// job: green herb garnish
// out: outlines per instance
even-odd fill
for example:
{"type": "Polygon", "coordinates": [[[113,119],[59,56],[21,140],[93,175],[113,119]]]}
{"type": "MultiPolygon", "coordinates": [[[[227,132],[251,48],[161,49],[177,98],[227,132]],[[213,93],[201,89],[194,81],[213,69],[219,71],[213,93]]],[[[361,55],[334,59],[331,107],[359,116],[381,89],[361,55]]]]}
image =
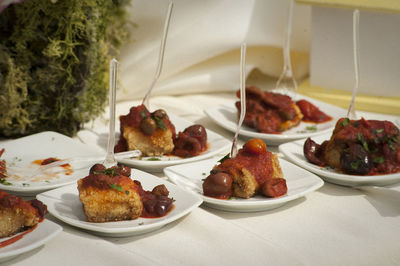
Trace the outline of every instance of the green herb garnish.
{"type": "Polygon", "coordinates": [[[367,143],[364,138],[362,134],[362,133],[359,132],[357,136],[359,141],[360,141],[364,148],[367,152],[370,152],[370,150],[367,143]]]}
{"type": "Polygon", "coordinates": [[[352,169],[357,170],[359,167],[361,163],[361,161],[357,160],[358,161],[354,161],[350,163],[350,165],[352,169]]]}
{"type": "Polygon", "coordinates": [[[156,116],[152,118],[155,120],[157,127],[158,127],[164,130],[165,132],[167,129],[162,119],[158,117],[156,117],[156,116]]]}
{"type": "Polygon", "coordinates": [[[222,158],[219,160],[217,161],[220,163],[222,163],[224,160],[229,159],[230,159],[230,153],[227,154],[222,158]]]}
{"type": "Polygon", "coordinates": [[[129,195],[130,193],[127,189],[125,192],[126,195],[129,195]]]}
{"type": "Polygon", "coordinates": [[[146,118],[146,114],[145,110],[143,110],[140,112],[140,116],[144,118],[145,116],[146,118]]]}
{"type": "Polygon", "coordinates": [[[378,130],[377,128],[376,133],[380,133],[384,131],[384,129],[382,128],[379,129],[378,130]]]}
{"type": "Polygon", "coordinates": [[[312,125],[314,126],[308,126],[307,125],[306,130],[315,132],[316,130],[317,132],[317,128],[316,125],[312,125]]]}
{"type": "Polygon", "coordinates": [[[122,186],[121,185],[113,184],[108,185],[110,186],[110,188],[114,189],[120,192],[123,192],[122,186]]]}
{"type": "Polygon", "coordinates": [[[13,185],[13,184],[9,182],[4,178],[0,178],[0,183],[7,186],[13,185]]]}
{"type": "Polygon", "coordinates": [[[148,161],[161,161],[161,159],[157,157],[151,157],[146,159],[148,161]]]}
{"type": "Polygon", "coordinates": [[[374,163],[382,163],[386,160],[382,157],[374,157],[373,160],[374,163]]]}
{"type": "Polygon", "coordinates": [[[28,183],[22,183],[22,184],[24,187],[29,186],[31,185],[28,183]]]}
{"type": "Polygon", "coordinates": [[[350,121],[349,118],[344,118],[344,120],[342,122],[342,126],[347,126],[348,125],[350,121]]]}
{"type": "Polygon", "coordinates": [[[104,173],[104,174],[108,175],[112,177],[116,175],[115,170],[114,168],[109,168],[105,170],[104,173]]]}

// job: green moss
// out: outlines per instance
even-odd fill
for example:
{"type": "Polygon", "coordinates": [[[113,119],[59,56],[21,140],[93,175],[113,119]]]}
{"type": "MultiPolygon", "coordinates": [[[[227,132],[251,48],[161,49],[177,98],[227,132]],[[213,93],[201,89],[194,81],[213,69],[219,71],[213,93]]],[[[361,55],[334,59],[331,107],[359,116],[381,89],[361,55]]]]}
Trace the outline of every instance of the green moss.
{"type": "Polygon", "coordinates": [[[20,4],[14,4],[5,9],[0,15],[0,108],[0,136],[11,137],[25,135],[47,130],[57,131],[67,135],[73,135],[83,123],[89,121],[102,113],[108,98],[108,64],[111,58],[117,55],[122,42],[127,38],[127,21],[126,6],[129,1],[117,0],[71,0],[67,1],[33,0],[28,0],[20,4]]]}

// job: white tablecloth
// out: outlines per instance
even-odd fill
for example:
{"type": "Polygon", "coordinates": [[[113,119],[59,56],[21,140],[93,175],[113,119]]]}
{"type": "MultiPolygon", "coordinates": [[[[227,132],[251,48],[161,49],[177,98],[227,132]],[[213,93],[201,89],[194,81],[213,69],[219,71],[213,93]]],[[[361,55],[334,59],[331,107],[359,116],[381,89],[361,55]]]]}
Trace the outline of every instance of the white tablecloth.
{"type": "MultiPolygon", "coordinates": [[[[400,265],[400,185],[394,185],[389,188],[368,187],[360,189],[355,189],[326,183],[319,190],[271,211],[248,213],[233,213],[216,210],[202,206],[194,210],[186,216],[156,231],[143,235],[121,238],[99,237],[62,223],[48,214],[47,218],[63,225],[64,231],[40,248],[22,255],[3,265],[400,265]]],[[[151,99],[151,109],[164,108],[168,113],[177,115],[201,124],[230,139],[234,134],[216,126],[203,112],[204,108],[231,102],[235,97],[231,94],[194,95],[175,97],[155,97],[151,99]]],[[[117,114],[126,114],[131,106],[138,102],[122,102],[117,105],[117,114]]],[[[368,119],[385,119],[394,120],[398,117],[367,113],[359,113],[368,119]]],[[[95,129],[104,125],[105,119],[99,120],[86,126],[95,129]]],[[[271,151],[277,152],[277,147],[268,146],[271,151]]],[[[166,177],[158,173],[161,179],[166,177]]]]}

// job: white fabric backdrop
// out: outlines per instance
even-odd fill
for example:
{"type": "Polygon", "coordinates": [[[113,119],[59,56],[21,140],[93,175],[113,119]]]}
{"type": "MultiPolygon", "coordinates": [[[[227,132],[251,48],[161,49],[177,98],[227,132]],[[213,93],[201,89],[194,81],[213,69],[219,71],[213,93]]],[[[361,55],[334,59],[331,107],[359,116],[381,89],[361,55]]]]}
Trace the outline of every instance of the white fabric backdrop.
{"type": "MultiPolygon", "coordinates": [[[[201,92],[232,90],[238,88],[239,80],[239,47],[244,40],[248,45],[247,68],[248,72],[256,67],[266,74],[273,76],[278,76],[282,67],[282,56],[281,49],[287,18],[289,0],[204,0],[200,1],[192,0],[174,0],[174,6],[165,53],[164,66],[160,79],[153,91],[153,95],[166,95],[201,92]]],[[[138,25],[132,29],[132,40],[124,46],[120,58],[120,84],[122,88],[118,93],[118,100],[135,99],[142,97],[150,85],[155,72],[164,20],[168,4],[167,0],[133,0],[130,10],[131,20],[138,25]]],[[[293,22],[292,49],[304,53],[294,64],[296,76],[305,76],[308,72],[308,56],[310,37],[310,7],[295,4],[293,22]]]]}

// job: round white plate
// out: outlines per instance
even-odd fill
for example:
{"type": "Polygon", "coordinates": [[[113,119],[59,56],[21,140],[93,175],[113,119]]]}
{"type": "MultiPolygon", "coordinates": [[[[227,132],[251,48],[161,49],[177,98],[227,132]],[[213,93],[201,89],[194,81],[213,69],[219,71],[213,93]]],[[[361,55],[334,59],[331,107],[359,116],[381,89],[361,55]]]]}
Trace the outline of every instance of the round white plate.
{"type": "MultiPolygon", "coordinates": [[[[0,263],[5,261],[10,260],[22,254],[30,251],[43,245],[54,237],[60,232],[62,231],[62,227],[55,223],[45,219],[32,231],[26,234],[20,239],[12,244],[0,249],[0,263]]],[[[17,235],[5,238],[0,238],[0,242],[4,241],[13,237],[17,235]]],[[[23,232],[19,233],[23,235],[23,232]]]]}
{"type": "MultiPolygon", "coordinates": [[[[239,133],[240,135],[251,138],[259,138],[265,140],[268,145],[277,145],[286,142],[326,133],[331,131],[335,125],[336,121],[341,117],[346,116],[346,110],[336,106],[332,105],[304,96],[297,94],[295,99],[292,94],[292,99],[300,100],[304,99],[316,105],[319,109],[333,118],[332,120],[327,122],[318,124],[302,122],[297,126],[281,133],[282,134],[270,134],[257,132],[256,130],[245,125],[243,125],[239,133]]],[[[232,132],[236,132],[238,117],[237,110],[233,101],[232,104],[228,106],[228,105],[219,106],[205,110],[204,111],[212,120],[220,126],[232,132]]]]}
{"type": "MultiPolygon", "coordinates": [[[[157,156],[137,158],[122,159],[118,160],[120,163],[148,171],[157,172],[161,172],[163,168],[168,166],[202,160],[225,152],[226,154],[230,149],[231,141],[210,130],[206,129],[208,141],[208,149],[199,155],[193,157],[185,158],[167,155],[165,156],[157,156]]],[[[106,127],[101,129],[97,129],[96,132],[85,130],[78,132],[78,137],[85,143],[98,145],[100,147],[105,151],[108,137],[108,132],[106,127]]],[[[175,126],[177,132],[182,131],[189,126],[193,125],[193,123],[177,116],[169,115],[170,119],[175,126]]],[[[116,140],[119,140],[119,132],[116,132],[116,140]]],[[[117,122],[116,128],[119,128],[119,123],[117,122]]]]}
{"type": "Polygon", "coordinates": [[[28,174],[39,168],[39,165],[33,163],[33,161],[53,157],[60,159],[64,159],[73,157],[88,156],[98,156],[103,154],[98,150],[64,135],[54,132],[48,131],[1,143],[0,144],[0,149],[5,147],[5,151],[0,159],[5,159],[7,165],[11,168],[16,168],[21,169],[23,173],[16,175],[7,177],[4,182],[0,183],[0,190],[11,191],[15,194],[22,195],[34,195],[43,191],[52,189],[73,183],[78,179],[87,173],[90,163],[70,162],[73,170],[70,175],[61,167],[57,167],[53,169],[49,169],[50,174],[42,174],[32,177],[28,174]]]}
{"type": "Polygon", "coordinates": [[[203,195],[202,185],[203,181],[209,174],[213,166],[217,164],[217,160],[212,159],[182,165],[171,166],[164,169],[164,172],[170,180],[179,186],[195,193],[202,197],[205,204],[213,208],[233,212],[250,212],[263,211],[277,208],[292,200],[305,196],[308,193],[318,189],[323,185],[323,181],[315,175],[284,160],[279,159],[283,174],[287,182],[288,191],[286,195],[278,198],[269,198],[261,196],[257,196],[247,199],[235,198],[227,200],[214,198],[203,195]]]}
{"type": "MultiPolygon", "coordinates": [[[[326,181],[332,183],[341,185],[354,187],[355,186],[383,186],[392,184],[400,182],[400,173],[383,175],[362,176],[360,175],[351,175],[339,173],[332,169],[328,167],[321,167],[308,162],[303,153],[303,146],[306,139],[300,140],[283,144],[279,146],[279,151],[285,155],[289,160],[303,168],[316,174],[326,181]]],[[[312,138],[316,143],[321,144],[325,140],[329,140],[332,134],[326,134],[312,138]]]]}
{"type": "Polygon", "coordinates": [[[98,235],[121,237],[146,233],[160,228],[165,225],[182,217],[190,212],[202,203],[202,199],[193,193],[188,192],[169,182],[139,170],[133,169],[131,177],[135,180],[139,180],[145,190],[152,190],[156,185],[165,184],[170,193],[169,196],[175,200],[173,210],[166,216],[158,218],[139,218],[134,220],[126,221],[99,223],[95,223],[87,222],[83,209],[82,204],[79,199],[79,194],[76,184],[63,187],[36,195],[39,200],[46,204],[49,212],[58,219],[73,226],[86,230],[98,235]]]}

